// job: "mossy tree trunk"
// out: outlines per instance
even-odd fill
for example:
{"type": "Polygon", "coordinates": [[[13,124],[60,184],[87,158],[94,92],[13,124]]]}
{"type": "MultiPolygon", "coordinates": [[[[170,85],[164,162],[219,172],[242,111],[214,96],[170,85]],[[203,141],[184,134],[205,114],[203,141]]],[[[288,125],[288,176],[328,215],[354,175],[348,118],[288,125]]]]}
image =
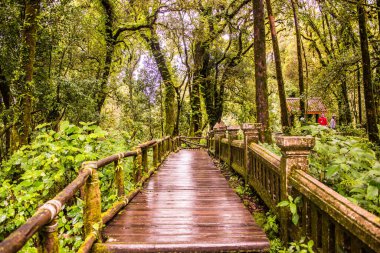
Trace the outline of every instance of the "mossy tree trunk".
{"type": "Polygon", "coordinates": [[[301,37],[299,22],[298,17],[298,0],[291,0],[292,9],[293,11],[294,23],[296,35],[297,50],[298,70],[298,75],[300,102],[300,110],[303,117],[305,114],[305,102],[304,98],[305,94],[304,82],[303,69],[302,50],[301,37]]]}
{"type": "Polygon", "coordinates": [[[116,42],[113,36],[113,25],[115,17],[114,10],[112,4],[109,0],[101,0],[101,4],[104,12],[104,27],[105,25],[104,37],[106,45],[106,52],[105,56],[102,77],[100,83],[100,87],[99,91],[97,95],[97,110],[99,115],[106,99],[108,92],[108,80],[111,72],[111,68],[113,55],[115,48],[116,42]]]}
{"type": "Polygon", "coordinates": [[[254,14],[254,50],[255,72],[256,94],[256,99],[257,121],[262,124],[265,134],[265,141],[271,144],[271,135],[269,127],[269,111],[268,98],[267,75],[266,52],[266,36],[265,32],[264,9],[264,4],[263,0],[253,0],[254,14]]]}
{"type": "Polygon", "coordinates": [[[276,70],[276,74],[280,104],[281,112],[281,120],[283,131],[290,127],[290,125],[287,108],[286,102],[285,87],[282,71],[281,60],[279,45],[277,37],[277,33],[275,23],[275,17],[272,10],[271,0],[266,0],[266,4],[267,8],[268,16],[271,32],[272,43],[274,56],[275,60],[276,70]]]}
{"type": "Polygon", "coordinates": [[[209,69],[209,55],[207,43],[199,40],[195,43],[194,62],[194,71],[190,94],[191,114],[191,126],[190,135],[199,135],[200,133],[202,121],[201,104],[201,87],[205,85],[205,82],[208,75],[209,69]]]}
{"type": "Polygon", "coordinates": [[[364,92],[364,96],[366,112],[367,128],[368,130],[369,140],[380,145],[380,141],[376,118],[376,111],[373,91],[372,82],[372,74],[371,63],[368,45],[367,24],[367,15],[364,6],[364,0],[358,0],[357,8],[360,38],[361,51],[362,57],[363,80],[364,92]]]}
{"type": "MultiPolygon", "coordinates": [[[[2,70],[1,65],[0,67],[0,93],[2,97],[5,109],[5,110],[9,110],[11,106],[11,94],[10,87],[9,83],[2,70]]],[[[10,122],[7,113],[5,113],[2,118],[4,126],[4,132],[0,131],[1,133],[5,135],[5,154],[0,154],[0,159],[4,156],[6,156],[10,150],[11,133],[10,126],[10,122]]],[[[3,137],[1,136],[0,136],[1,139],[3,137]]]]}
{"type": "Polygon", "coordinates": [[[176,112],[175,95],[176,97],[175,87],[172,75],[169,69],[167,61],[161,49],[157,34],[152,26],[149,31],[145,33],[141,33],[142,38],[146,41],[153,56],[157,65],[159,72],[160,72],[164,87],[164,102],[165,122],[164,131],[165,135],[172,135],[174,131],[175,126],[176,112]]]}
{"type": "Polygon", "coordinates": [[[339,110],[339,119],[341,124],[345,124],[346,125],[352,123],[352,119],[350,107],[349,103],[347,86],[347,82],[345,77],[343,77],[341,82],[340,85],[340,91],[338,100],[339,110]]]}
{"type": "Polygon", "coordinates": [[[22,32],[23,50],[22,55],[23,73],[24,71],[23,81],[21,79],[23,96],[22,101],[22,132],[20,136],[20,145],[27,144],[28,140],[32,127],[32,95],[34,86],[33,81],[34,68],[36,48],[37,32],[37,17],[40,7],[40,0],[27,0],[25,3],[25,13],[24,24],[22,32]]]}

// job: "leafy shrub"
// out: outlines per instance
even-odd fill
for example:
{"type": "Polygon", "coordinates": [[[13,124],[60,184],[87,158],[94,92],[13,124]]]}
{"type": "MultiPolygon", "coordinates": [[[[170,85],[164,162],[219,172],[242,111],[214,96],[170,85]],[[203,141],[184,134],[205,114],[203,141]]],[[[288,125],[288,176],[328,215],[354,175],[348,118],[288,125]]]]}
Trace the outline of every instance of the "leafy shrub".
{"type": "Polygon", "coordinates": [[[380,215],[379,195],[380,183],[380,162],[377,160],[374,145],[367,140],[359,137],[355,137],[343,136],[321,131],[317,128],[311,128],[311,133],[316,137],[316,144],[313,152],[310,157],[310,173],[324,183],[339,193],[362,207],[375,214],[380,215]]]}
{"type": "MultiPolygon", "coordinates": [[[[53,197],[68,184],[77,177],[82,162],[98,159],[119,152],[128,150],[123,137],[119,135],[111,136],[97,126],[91,123],[82,123],[79,127],[66,122],[62,122],[58,131],[49,130],[49,126],[45,124],[38,126],[36,132],[30,145],[25,145],[11,156],[9,160],[3,162],[1,167],[0,176],[2,183],[0,190],[0,240],[4,239],[8,234],[16,229],[26,221],[36,211],[37,207],[53,197]]],[[[59,216],[59,235],[65,239],[61,245],[62,250],[69,251],[77,248],[81,245],[82,217],[82,200],[78,197],[65,205],[59,216]]],[[[111,165],[100,170],[99,175],[102,183],[101,188],[103,198],[105,202],[104,209],[110,205],[111,201],[116,199],[115,187],[111,187],[114,173],[111,165]]],[[[128,176],[131,167],[130,163],[124,163],[123,168],[128,176]]],[[[131,184],[127,184],[126,188],[131,188],[131,184]]]]}
{"type": "MultiPolygon", "coordinates": [[[[344,136],[339,134],[335,131],[326,127],[318,125],[308,125],[293,130],[292,134],[303,135],[313,135],[316,139],[316,144],[309,158],[309,164],[310,174],[354,203],[375,214],[380,216],[380,163],[377,157],[379,156],[379,148],[364,138],[352,136],[344,136]]],[[[265,148],[278,155],[280,150],[275,144],[260,144],[265,148]]]]}

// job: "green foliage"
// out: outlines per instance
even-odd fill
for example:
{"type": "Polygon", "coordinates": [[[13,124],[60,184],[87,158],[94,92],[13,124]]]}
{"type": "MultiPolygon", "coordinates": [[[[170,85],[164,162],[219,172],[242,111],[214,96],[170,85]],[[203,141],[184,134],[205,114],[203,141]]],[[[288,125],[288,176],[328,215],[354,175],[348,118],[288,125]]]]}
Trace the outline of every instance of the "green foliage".
{"type": "MultiPolygon", "coordinates": [[[[312,240],[305,242],[305,237],[303,237],[298,241],[290,242],[287,246],[283,244],[283,242],[278,238],[279,228],[277,217],[272,212],[268,212],[264,215],[263,213],[258,213],[254,214],[256,222],[263,228],[267,235],[270,240],[270,252],[273,253],[279,253],[277,252],[288,253],[298,252],[307,253],[314,253],[313,249],[314,243],[312,240]]],[[[300,200],[293,200],[291,197],[288,202],[287,200],[285,205],[285,202],[281,202],[284,207],[285,206],[290,206],[290,204],[300,200]]]]}
{"type": "MultiPolygon", "coordinates": [[[[354,203],[359,205],[363,208],[377,215],[380,215],[380,163],[378,159],[378,147],[375,146],[366,139],[360,137],[350,136],[345,136],[351,132],[344,132],[345,135],[338,134],[337,132],[326,127],[318,125],[309,125],[292,129],[292,134],[301,135],[311,135],[316,137],[316,144],[309,158],[309,165],[310,173],[316,178],[347,198],[354,203]]],[[[275,145],[266,144],[261,145],[275,154],[281,155],[279,148],[275,145]]],[[[354,135],[362,135],[358,133],[354,135]]]]}
{"type": "Polygon", "coordinates": [[[293,198],[293,197],[289,195],[288,198],[288,200],[280,201],[282,202],[278,203],[277,207],[289,207],[290,211],[292,215],[292,221],[294,225],[298,225],[299,217],[299,215],[297,209],[297,205],[301,204],[302,198],[303,197],[299,196],[294,199],[293,198]]]}
{"type": "Polygon", "coordinates": [[[375,148],[368,140],[358,137],[346,136],[338,135],[324,127],[316,126],[310,126],[301,128],[305,133],[310,134],[316,137],[316,144],[310,158],[310,173],[314,176],[333,189],[353,202],[373,213],[379,216],[380,212],[379,198],[380,180],[380,163],[376,157],[375,148]]]}
{"type": "MultiPolygon", "coordinates": [[[[127,145],[122,137],[110,136],[99,127],[91,123],[83,123],[79,126],[73,125],[66,121],[61,124],[58,132],[49,129],[49,124],[39,125],[31,144],[24,146],[12,155],[9,160],[3,162],[1,167],[0,178],[3,183],[0,189],[0,240],[22,224],[34,213],[38,206],[53,197],[76,177],[82,162],[101,158],[114,153],[127,150],[127,145]]],[[[59,215],[59,234],[64,240],[60,246],[64,249],[75,249],[80,245],[82,221],[82,202],[78,197],[67,204],[59,215]]],[[[106,209],[116,197],[112,185],[114,173],[111,166],[107,166],[98,173],[102,183],[101,188],[103,195],[112,197],[103,197],[106,209]]],[[[124,168],[126,174],[130,173],[130,167],[126,162],[124,168]]],[[[127,184],[127,188],[131,188],[131,185],[127,184]]]]}
{"type": "Polygon", "coordinates": [[[311,240],[307,242],[305,242],[305,237],[303,237],[298,241],[292,242],[288,245],[291,245],[287,248],[281,249],[277,252],[282,253],[291,253],[295,252],[300,253],[314,253],[313,248],[314,244],[313,240],[311,240]]]}
{"type": "Polygon", "coordinates": [[[260,143],[260,147],[261,146],[273,153],[279,156],[283,155],[281,153],[281,152],[280,148],[277,145],[273,144],[264,143],[260,143]]]}

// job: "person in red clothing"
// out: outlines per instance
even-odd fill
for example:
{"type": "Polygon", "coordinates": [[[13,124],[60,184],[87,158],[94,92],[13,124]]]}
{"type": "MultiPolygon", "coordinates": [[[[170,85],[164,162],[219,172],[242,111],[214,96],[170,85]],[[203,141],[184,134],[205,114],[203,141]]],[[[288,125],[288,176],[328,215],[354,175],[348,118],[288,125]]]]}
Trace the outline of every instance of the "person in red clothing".
{"type": "Polygon", "coordinates": [[[323,126],[327,126],[328,124],[327,119],[324,114],[323,112],[321,115],[321,117],[319,117],[318,122],[319,124],[323,126]]]}

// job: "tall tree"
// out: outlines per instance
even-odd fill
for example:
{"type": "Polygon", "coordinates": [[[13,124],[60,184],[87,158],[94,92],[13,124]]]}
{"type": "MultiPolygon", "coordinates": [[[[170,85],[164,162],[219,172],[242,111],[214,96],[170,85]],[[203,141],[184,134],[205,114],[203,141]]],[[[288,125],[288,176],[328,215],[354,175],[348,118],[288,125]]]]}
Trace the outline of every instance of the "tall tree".
{"type": "Polygon", "coordinates": [[[269,127],[269,111],[268,98],[267,75],[266,52],[266,38],[265,29],[264,6],[264,0],[253,0],[254,18],[254,50],[255,72],[256,94],[256,99],[257,121],[262,124],[264,130],[265,136],[265,141],[271,144],[271,133],[269,127]]]}
{"type": "Polygon", "coordinates": [[[359,29],[362,60],[363,82],[366,113],[367,125],[369,140],[380,145],[380,141],[376,118],[376,111],[373,91],[372,84],[372,75],[371,62],[369,50],[368,45],[367,22],[367,15],[364,6],[364,0],[357,0],[357,8],[359,29]]]}
{"type": "Polygon", "coordinates": [[[286,101],[285,88],[282,70],[281,62],[281,58],[277,36],[276,26],[275,21],[275,17],[272,10],[271,0],[266,0],[266,4],[267,8],[268,16],[271,32],[272,43],[274,56],[275,60],[276,70],[276,74],[280,104],[281,112],[281,120],[283,131],[290,127],[290,125],[287,108],[286,101]]]}
{"type": "Polygon", "coordinates": [[[26,144],[28,140],[32,126],[32,104],[33,80],[35,57],[36,50],[37,24],[37,17],[40,7],[40,0],[27,0],[25,3],[25,16],[23,28],[22,33],[23,49],[24,49],[22,60],[24,74],[22,82],[23,96],[22,103],[23,113],[23,117],[22,132],[20,138],[20,144],[26,144]]]}
{"type": "Polygon", "coordinates": [[[165,126],[165,135],[172,135],[174,131],[175,125],[176,114],[175,105],[175,98],[176,94],[175,90],[175,86],[172,74],[168,66],[168,63],[159,43],[159,39],[154,27],[152,26],[149,31],[141,33],[142,38],[146,41],[153,56],[157,65],[159,72],[160,72],[164,87],[165,126]]]}
{"type": "Polygon", "coordinates": [[[100,88],[97,94],[97,108],[99,115],[106,98],[108,93],[108,89],[107,84],[111,69],[112,59],[116,44],[116,40],[113,35],[113,30],[115,18],[115,13],[114,8],[110,0],[101,0],[101,5],[103,9],[104,13],[103,17],[104,21],[104,35],[106,46],[106,52],[104,62],[103,72],[102,77],[100,83],[100,88]]]}
{"type": "MultiPolygon", "coordinates": [[[[5,110],[9,110],[11,106],[11,95],[10,86],[8,81],[5,76],[1,67],[0,65],[0,93],[4,104],[5,110]]],[[[4,114],[2,119],[3,121],[4,126],[4,130],[0,132],[0,139],[4,134],[5,136],[5,154],[0,154],[0,161],[3,156],[7,155],[10,149],[11,134],[10,133],[11,124],[7,114],[4,114]]],[[[1,151],[1,146],[0,149],[1,151]]]]}
{"type": "Polygon", "coordinates": [[[291,0],[291,4],[293,12],[294,23],[296,35],[297,51],[298,71],[299,92],[300,98],[300,110],[303,117],[305,114],[305,101],[304,94],[305,96],[304,82],[303,67],[302,50],[301,35],[298,16],[298,0],[291,0]]]}

